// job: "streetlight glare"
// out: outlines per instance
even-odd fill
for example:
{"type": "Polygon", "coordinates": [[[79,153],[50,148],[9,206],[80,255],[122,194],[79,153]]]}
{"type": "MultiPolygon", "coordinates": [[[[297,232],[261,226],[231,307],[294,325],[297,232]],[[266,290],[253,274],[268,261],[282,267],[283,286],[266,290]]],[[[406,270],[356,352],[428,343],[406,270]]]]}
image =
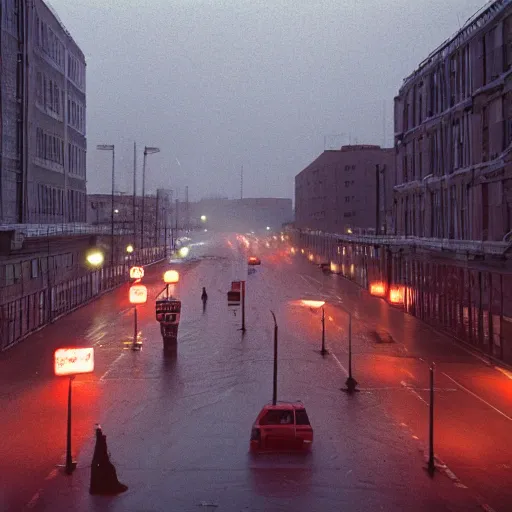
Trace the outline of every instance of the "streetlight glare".
{"type": "Polygon", "coordinates": [[[89,264],[93,266],[98,266],[102,264],[104,260],[104,257],[102,252],[98,251],[92,251],[94,252],[90,252],[87,256],[86,259],[89,264]]]}
{"type": "Polygon", "coordinates": [[[183,247],[181,247],[179,251],[179,255],[183,258],[187,257],[189,253],[189,248],[185,246],[183,247]]]}
{"type": "Polygon", "coordinates": [[[200,219],[201,219],[202,222],[205,222],[207,218],[206,215],[201,215],[200,219]]]}
{"type": "Polygon", "coordinates": [[[268,231],[271,229],[268,225],[266,228],[267,232],[268,231]]]}
{"type": "Polygon", "coordinates": [[[179,282],[179,273],[175,270],[169,270],[164,273],[164,274],[163,278],[165,283],[168,284],[174,284],[179,282]]]}
{"type": "Polygon", "coordinates": [[[126,252],[129,253],[133,253],[134,249],[133,244],[132,246],[131,244],[126,247],[126,252]]]}
{"type": "Polygon", "coordinates": [[[303,299],[301,302],[304,306],[312,308],[319,308],[325,305],[325,301],[315,300],[309,300],[303,299]]]}

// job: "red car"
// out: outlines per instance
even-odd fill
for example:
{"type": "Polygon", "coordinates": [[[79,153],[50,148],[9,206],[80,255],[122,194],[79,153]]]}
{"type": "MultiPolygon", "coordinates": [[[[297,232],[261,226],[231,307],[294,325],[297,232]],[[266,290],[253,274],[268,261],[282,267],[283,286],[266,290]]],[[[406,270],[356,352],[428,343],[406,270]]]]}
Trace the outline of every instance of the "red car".
{"type": "Polygon", "coordinates": [[[261,260],[258,257],[252,256],[248,258],[248,265],[259,265],[261,264],[261,260]]]}
{"type": "Polygon", "coordinates": [[[313,431],[306,411],[302,402],[279,402],[275,405],[265,405],[259,414],[253,425],[251,433],[250,445],[251,451],[275,451],[298,450],[309,449],[313,440],[313,431]]]}

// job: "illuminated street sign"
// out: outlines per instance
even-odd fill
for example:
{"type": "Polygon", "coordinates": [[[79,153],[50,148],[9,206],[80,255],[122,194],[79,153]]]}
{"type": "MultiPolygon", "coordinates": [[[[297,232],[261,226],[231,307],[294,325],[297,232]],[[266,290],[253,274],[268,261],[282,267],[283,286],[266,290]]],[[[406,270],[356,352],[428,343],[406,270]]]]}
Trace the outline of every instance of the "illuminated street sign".
{"type": "Polygon", "coordinates": [[[143,304],[147,302],[147,290],[146,286],[142,285],[134,285],[130,287],[129,295],[129,299],[131,304],[143,304]]]}
{"type": "Polygon", "coordinates": [[[94,372],[94,348],[62,348],[56,350],[54,354],[54,371],[57,376],[71,375],[94,372]]]}
{"type": "Polygon", "coordinates": [[[130,268],[130,278],[133,279],[142,279],[144,276],[144,269],[143,267],[135,266],[130,268]]]}
{"type": "Polygon", "coordinates": [[[175,270],[169,270],[164,273],[164,274],[163,278],[165,283],[168,284],[175,284],[179,282],[179,273],[175,270]]]}

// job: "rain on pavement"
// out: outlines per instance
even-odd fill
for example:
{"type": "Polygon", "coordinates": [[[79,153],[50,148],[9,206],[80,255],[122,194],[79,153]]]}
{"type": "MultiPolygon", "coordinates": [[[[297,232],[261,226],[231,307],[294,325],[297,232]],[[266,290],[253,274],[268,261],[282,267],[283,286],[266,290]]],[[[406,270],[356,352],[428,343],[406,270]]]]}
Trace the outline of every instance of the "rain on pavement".
{"type": "Polygon", "coordinates": [[[35,334],[0,357],[0,405],[4,412],[2,423],[0,510],[149,511],[217,510],[222,511],[407,511],[506,511],[512,506],[509,433],[512,414],[509,378],[421,322],[358,289],[354,284],[336,275],[326,275],[299,254],[292,256],[285,244],[258,250],[263,264],[248,276],[244,255],[232,234],[209,239],[193,248],[189,262],[158,264],[146,270],[149,302],[137,309],[143,347],[139,353],[128,350],[133,336],[133,313],[128,301],[128,288],[126,284],[35,334]],[[278,400],[303,400],[316,435],[310,453],[250,455],[248,451],[251,426],[262,406],[272,398],[272,309],[279,325],[278,400]],[[66,345],[95,346],[95,373],[76,377],[73,386],[73,450],[79,465],[71,477],[54,468],[64,460],[66,424],[67,379],[52,376],[53,350],[66,345]],[[154,312],[154,299],[163,287],[161,279],[164,269],[173,267],[181,272],[177,293],[183,304],[176,353],[165,354],[154,312]],[[128,485],[128,492],[113,498],[92,497],[88,493],[94,424],[101,423],[120,481],[128,485]],[[438,468],[432,479],[424,469],[428,436],[429,362],[436,361],[436,452],[438,468]],[[246,333],[242,335],[240,309],[227,308],[226,293],[233,279],[247,279],[246,333]],[[347,377],[347,310],[353,314],[353,367],[360,391],[351,397],[341,391],[347,377]],[[321,312],[300,305],[303,298],[325,300],[326,336],[329,354],[321,357],[321,312]],[[200,298],[203,285],[209,294],[204,313],[200,298]]]}

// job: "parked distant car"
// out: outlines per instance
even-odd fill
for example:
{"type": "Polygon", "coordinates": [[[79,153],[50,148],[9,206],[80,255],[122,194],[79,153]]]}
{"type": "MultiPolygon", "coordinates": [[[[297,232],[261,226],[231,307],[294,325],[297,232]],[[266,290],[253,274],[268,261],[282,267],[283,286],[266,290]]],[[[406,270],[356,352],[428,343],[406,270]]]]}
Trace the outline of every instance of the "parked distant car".
{"type": "Polygon", "coordinates": [[[300,402],[279,402],[275,405],[270,404],[263,407],[252,427],[250,443],[251,451],[278,451],[301,450],[309,449],[313,441],[313,430],[311,425],[304,405],[300,402]]]}
{"type": "Polygon", "coordinates": [[[322,271],[322,272],[327,273],[331,271],[331,268],[330,263],[321,263],[319,266],[322,271]]]}
{"type": "Polygon", "coordinates": [[[261,265],[261,261],[258,257],[252,256],[248,258],[248,265],[261,265]]]}

